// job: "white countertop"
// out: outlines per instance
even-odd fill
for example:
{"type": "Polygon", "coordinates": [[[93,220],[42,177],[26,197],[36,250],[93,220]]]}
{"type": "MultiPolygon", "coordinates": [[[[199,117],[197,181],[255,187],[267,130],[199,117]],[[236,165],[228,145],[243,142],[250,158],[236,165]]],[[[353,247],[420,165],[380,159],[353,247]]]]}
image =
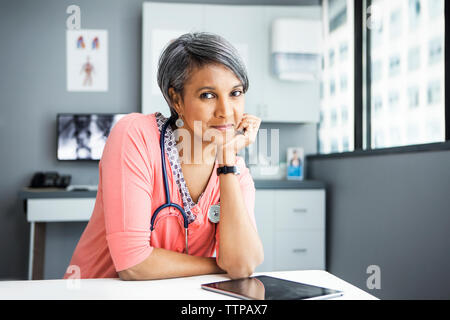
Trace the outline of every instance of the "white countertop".
{"type": "MultiPolygon", "coordinates": [[[[0,300],[14,299],[33,300],[37,299],[42,300],[74,300],[78,299],[89,300],[107,300],[112,299],[125,300],[129,299],[138,300],[222,300],[235,299],[231,297],[201,289],[200,285],[204,283],[229,280],[226,275],[205,275],[192,277],[145,281],[123,281],[119,279],[92,279],[72,280],[74,279],[7,281],[0,281],[0,300]]],[[[304,271],[260,272],[252,275],[266,275],[304,283],[343,291],[344,295],[335,299],[354,300],[372,300],[378,298],[325,271],[319,270],[306,270],[304,271]]]]}

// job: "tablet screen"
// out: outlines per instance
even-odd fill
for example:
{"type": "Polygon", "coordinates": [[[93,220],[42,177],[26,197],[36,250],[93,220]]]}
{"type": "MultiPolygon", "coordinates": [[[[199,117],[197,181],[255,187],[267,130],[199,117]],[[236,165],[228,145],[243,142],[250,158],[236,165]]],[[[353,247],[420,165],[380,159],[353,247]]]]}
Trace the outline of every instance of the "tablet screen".
{"type": "Polygon", "coordinates": [[[204,289],[224,294],[243,299],[270,300],[293,300],[330,298],[339,296],[343,294],[341,291],[334,290],[282,279],[268,276],[256,276],[254,277],[224,281],[205,284],[201,286],[204,289]]]}

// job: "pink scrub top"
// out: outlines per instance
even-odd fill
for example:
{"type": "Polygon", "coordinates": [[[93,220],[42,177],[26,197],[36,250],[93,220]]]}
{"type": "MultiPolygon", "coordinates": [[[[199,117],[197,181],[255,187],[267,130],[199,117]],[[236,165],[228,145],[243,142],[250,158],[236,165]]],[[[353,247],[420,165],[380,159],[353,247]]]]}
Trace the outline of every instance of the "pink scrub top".
{"type": "MultiPolygon", "coordinates": [[[[99,165],[99,180],[95,206],[91,217],[76,247],[64,278],[72,278],[74,267],[78,269],[80,278],[118,278],[117,272],[130,268],[144,261],[151,253],[154,247],[180,252],[185,252],[185,239],[182,215],[174,208],[166,208],[158,213],[155,223],[155,229],[150,233],[150,223],[153,212],[160,206],[165,203],[164,184],[162,176],[160,134],[154,114],[131,113],[120,119],[113,127],[107,140],[99,165]]],[[[189,225],[188,239],[190,255],[209,257],[219,256],[219,232],[218,225],[208,221],[208,211],[211,206],[219,203],[220,193],[220,183],[216,172],[217,160],[204,193],[190,211],[197,217],[189,225]]],[[[238,177],[247,212],[256,230],[254,214],[255,190],[253,180],[242,158],[237,156],[237,163],[241,173],[238,177]]],[[[172,201],[184,208],[180,192],[166,153],[166,164],[170,196],[172,201]]]]}

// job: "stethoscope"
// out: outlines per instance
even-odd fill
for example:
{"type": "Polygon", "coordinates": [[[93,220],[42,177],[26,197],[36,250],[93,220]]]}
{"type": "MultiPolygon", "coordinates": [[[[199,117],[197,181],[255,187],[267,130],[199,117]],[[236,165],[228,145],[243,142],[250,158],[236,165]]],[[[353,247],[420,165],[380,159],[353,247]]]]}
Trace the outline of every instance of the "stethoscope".
{"type": "MultiPolygon", "coordinates": [[[[163,209],[169,207],[173,207],[177,209],[181,214],[183,218],[184,222],[185,238],[185,246],[186,254],[188,254],[188,223],[189,225],[188,217],[184,209],[179,205],[175,203],[171,202],[168,183],[167,178],[165,156],[165,146],[164,142],[166,130],[168,126],[174,119],[170,117],[163,126],[161,131],[160,140],[162,171],[166,203],[157,208],[153,214],[151,219],[151,223],[150,230],[153,231],[154,227],[155,220],[159,212],[163,209]]],[[[209,220],[214,223],[219,223],[220,205],[212,205],[208,213],[209,220]]]]}

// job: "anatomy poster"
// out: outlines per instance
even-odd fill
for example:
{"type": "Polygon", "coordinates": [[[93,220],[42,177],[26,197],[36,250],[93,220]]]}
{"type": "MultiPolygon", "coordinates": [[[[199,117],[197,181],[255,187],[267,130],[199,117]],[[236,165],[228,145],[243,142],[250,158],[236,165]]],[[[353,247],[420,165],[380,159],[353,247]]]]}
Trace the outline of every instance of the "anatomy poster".
{"type": "Polygon", "coordinates": [[[96,30],[81,29],[77,30],[66,30],[66,37],[67,65],[67,90],[78,92],[82,91],[101,92],[108,91],[108,35],[107,30],[96,30]]]}

